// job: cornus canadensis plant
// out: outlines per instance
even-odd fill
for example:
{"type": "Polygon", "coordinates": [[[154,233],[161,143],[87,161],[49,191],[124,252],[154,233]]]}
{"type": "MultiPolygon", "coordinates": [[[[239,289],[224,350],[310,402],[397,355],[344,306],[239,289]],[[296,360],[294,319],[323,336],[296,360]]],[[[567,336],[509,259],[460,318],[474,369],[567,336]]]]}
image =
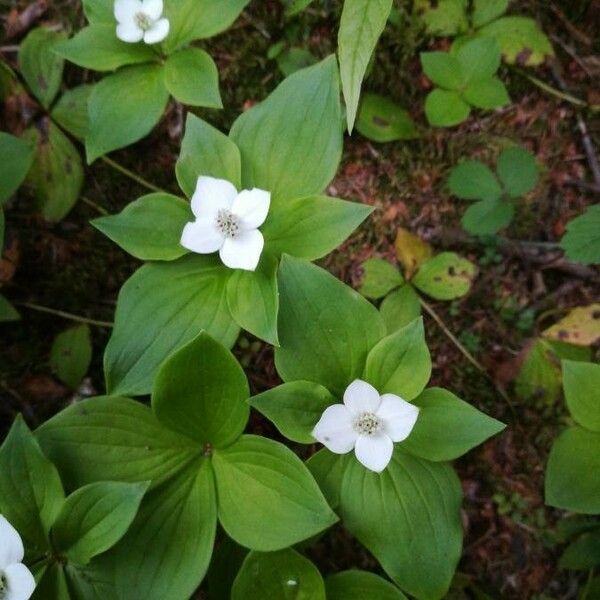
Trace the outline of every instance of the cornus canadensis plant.
{"type": "Polygon", "coordinates": [[[29,600],[35,588],[35,580],[29,569],[23,564],[24,550],[21,538],[15,529],[4,516],[0,515],[0,600],[29,600]]]}

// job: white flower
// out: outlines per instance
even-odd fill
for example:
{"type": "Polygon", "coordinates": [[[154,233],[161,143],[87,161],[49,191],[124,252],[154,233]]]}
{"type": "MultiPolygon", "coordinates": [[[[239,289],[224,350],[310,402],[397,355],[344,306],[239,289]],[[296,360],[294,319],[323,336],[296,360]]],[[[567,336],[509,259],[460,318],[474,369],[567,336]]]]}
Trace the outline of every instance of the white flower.
{"type": "Polygon", "coordinates": [[[163,0],[115,0],[114,7],[114,15],[118,23],[116,31],[117,37],[124,42],[133,43],[143,41],[147,44],[154,44],[162,41],[167,37],[170,27],[169,19],[161,18],[163,11],[163,0]]]}
{"type": "Polygon", "coordinates": [[[357,379],[348,386],[344,393],[343,404],[335,404],[326,409],[313,431],[313,436],[333,453],[344,454],[354,449],[357,460],[371,471],[380,472],[384,470],[390,461],[393,453],[393,443],[402,441],[409,436],[417,420],[419,408],[396,395],[388,393],[380,396],[377,390],[367,382],[357,379]]]}
{"type": "Polygon", "coordinates": [[[35,589],[35,580],[31,572],[22,562],[24,555],[24,549],[22,541],[18,533],[5,517],[0,514],[0,600],[28,600],[35,589]]]}
{"type": "Polygon", "coordinates": [[[180,242],[182,246],[196,253],[207,254],[218,250],[223,263],[230,268],[254,271],[258,264],[264,245],[264,238],[258,227],[264,223],[270,207],[270,193],[256,188],[238,193],[234,185],[228,181],[210,177],[200,176],[198,180],[196,189],[191,201],[191,208],[196,220],[185,225],[180,242]]]}

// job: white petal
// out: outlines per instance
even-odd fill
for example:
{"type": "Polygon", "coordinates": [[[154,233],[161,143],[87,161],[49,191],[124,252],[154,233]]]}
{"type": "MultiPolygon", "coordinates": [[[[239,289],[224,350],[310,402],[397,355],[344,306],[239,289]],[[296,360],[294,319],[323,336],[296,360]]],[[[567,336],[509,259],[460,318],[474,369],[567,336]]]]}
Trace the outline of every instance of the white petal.
{"type": "Polygon", "coordinates": [[[220,252],[221,259],[225,265],[231,268],[252,271],[256,270],[264,245],[264,239],[262,233],[256,229],[244,231],[234,238],[226,238],[220,252]]]}
{"type": "Polygon", "coordinates": [[[167,36],[169,32],[170,27],[170,23],[168,19],[162,18],[154,23],[149,29],[147,29],[144,35],[144,42],[147,44],[155,44],[160,42],[164,40],[167,36]]]}
{"type": "Polygon", "coordinates": [[[186,224],[183,230],[180,243],[183,247],[193,252],[204,254],[215,252],[220,249],[223,245],[225,238],[221,232],[216,228],[214,220],[203,218],[186,224]]]}
{"type": "Polygon", "coordinates": [[[0,515],[0,570],[14,563],[19,563],[23,560],[24,552],[23,544],[20,536],[16,530],[9,522],[6,518],[0,515]]]}
{"type": "Polygon", "coordinates": [[[151,19],[155,21],[159,19],[163,12],[163,0],[142,0],[142,12],[148,16],[151,19]]]}
{"type": "Polygon", "coordinates": [[[354,448],[358,435],[355,431],[352,424],[352,416],[344,404],[335,404],[327,408],[323,413],[320,419],[313,430],[313,436],[333,453],[342,454],[349,452],[354,448]]]}
{"type": "Polygon", "coordinates": [[[359,436],[356,442],[355,449],[355,454],[358,461],[370,470],[378,473],[384,470],[390,462],[393,452],[393,443],[389,436],[382,432],[371,435],[359,436]]]}
{"type": "Polygon", "coordinates": [[[376,413],[379,418],[383,421],[383,429],[395,443],[405,440],[411,432],[417,420],[420,408],[404,400],[398,396],[393,394],[385,394],[381,396],[381,403],[376,413]]]}
{"type": "Polygon", "coordinates": [[[269,192],[255,188],[251,190],[244,190],[238,194],[233,203],[231,211],[242,219],[242,227],[245,229],[253,229],[257,228],[263,224],[269,211],[271,195],[269,192]]]}
{"type": "Polygon", "coordinates": [[[379,407],[380,401],[380,396],[376,389],[371,385],[363,380],[357,379],[350,384],[345,390],[343,398],[344,403],[353,415],[357,415],[366,412],[370,412],[375,413],[379,407]]]}
{"type": "Polygon", "coordinates": [[[119,23],[132,23],[136,14],[143,11],[143,6],[141,0],[115,0],[114,7],[114,16],[119,23]]]}
{"type": "Polygon", "coordinates": [[[136,43],[142,40],[144,36],[144,31],[140,28],[132,21],[132,22],[121,23],[117,25],[116,32],[117,38],[124,42],[131,43],[136,43]]]}
{"type": "Polygon", "coordinates": [[[36,586],[35,580],[32,574],[26,566],[20,563],[16,563],[9,566],[3,570],[5,580],[8,593],[5,597],[5,600],[28,600],[33,593],[36,586]]]}
{"type": "Polygon", "coordinates": [[[225,209],[230,210],[237,193],[235,186],[227,180],[204,176],[198,178],[196,189],[191,200],[191,206],[193,214],[198,218],[207,217],[215,218],[220,209],[225,209]]]}

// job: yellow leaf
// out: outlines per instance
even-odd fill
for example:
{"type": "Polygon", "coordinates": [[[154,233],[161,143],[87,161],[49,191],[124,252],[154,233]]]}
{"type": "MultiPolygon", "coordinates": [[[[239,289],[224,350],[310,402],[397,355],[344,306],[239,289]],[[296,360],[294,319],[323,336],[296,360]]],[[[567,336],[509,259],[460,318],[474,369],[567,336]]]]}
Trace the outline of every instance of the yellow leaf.
{"type": "Polygon", "coordinates": [[[562,341],[581,346],[589,346],[600,340],[600,304],[596,303],[588,306],[575,308],[565,317],[557,323],[543,332],[543,336],[549,339],[562,341]]]}
{"type": "Polygon", "coordinates": [[[410,279],[421,264],[433,256],[433,250],[429,244],[407,230],[399,227],[395,242],[396,255],[404,269],[406,279],[410,279]]]}

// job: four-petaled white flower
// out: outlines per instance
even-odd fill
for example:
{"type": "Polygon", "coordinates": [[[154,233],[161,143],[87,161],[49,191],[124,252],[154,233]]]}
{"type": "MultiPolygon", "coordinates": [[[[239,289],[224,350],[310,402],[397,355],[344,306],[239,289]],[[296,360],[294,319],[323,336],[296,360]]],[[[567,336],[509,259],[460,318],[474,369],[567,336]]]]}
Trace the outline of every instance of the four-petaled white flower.
{"type": "Polygon", "coordinates": [[[364,381],[357,379],[346,388],[343,398],[343,404],[337,404],[327,407],[313,431],[313,436],[333,453],[344,454],[354,449],[357,460],[371,471],[380,472],[384,470],[390,461],[393,453],[393,444],[404,440],[409,436],[417,420],[419,408],[396,395],[388,393],[382,395],[371,385],[364,381]]]}
{"type": "Polygon", "coordinates": [[[114,7],[114,15],[118,23],[116,31],[117,37],[121,40],[128,43],[136,43],[143,40],[146,44],[155,44],[164,40],[169,33],[170,25],[168,18],[162,18],[163,8],[163,0],[115,0],[114,7]]]}
{"type": "Polygon", "coordinates": [[[21,538],[16,529],[0,514],[0,600],[28,600],[35,589],[35,580],[31,572],[22,562],[24,555],[24,548],[21,538]]]}
{"type": "Polygon", "coordinates": [[[270,193],[256,188],[238,192],[233,184],[223,179],[202,176],[198,178],[196,189],[191,201],[191,208],[196,220],[185,225],[180,242],[183,247],[194,252],[204,254],[212,253],[218,250],[222,261],[227,267],[252,271],[256,270],[264,245],[263,234],[257,229],[265,222],[270,206],[270,193]]]}

